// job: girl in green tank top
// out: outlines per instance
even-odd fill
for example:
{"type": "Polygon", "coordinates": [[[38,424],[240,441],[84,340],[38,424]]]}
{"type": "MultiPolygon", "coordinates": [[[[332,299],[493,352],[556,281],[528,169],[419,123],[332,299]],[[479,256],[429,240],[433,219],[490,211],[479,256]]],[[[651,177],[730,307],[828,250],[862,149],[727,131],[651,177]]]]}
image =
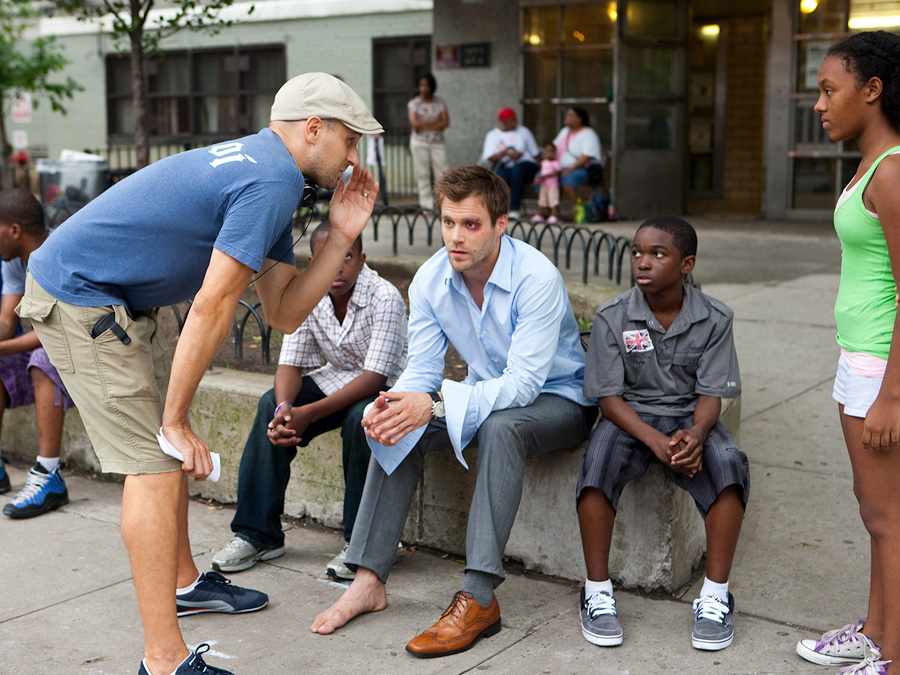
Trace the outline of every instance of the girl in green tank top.
{"type": "Polygon", "coordinates": [[[869,675],[900,674],[900,352],[892,337],[896,331],[895,280],[900,274],[900,153],[900,113],[900,37],[883,31],[857,34],[832,47],[817,74],[820,94],[814,109],[820,114],[824,130],[834,142],[855,139],[862,155],[859,167],[835,212],[835,227],[842,244],[841,282],[835,308],[839,343],[853,383],[868,386],[874,399],[862,418],[844,411],[851,408],[849,391],[839,406],[841,423],[852,466],[855,492],[863,519],[871,538],[871,580],[868,613],[863,624],[851,624],[817,642],[806,639],[796,646],[800,656],[825,665],[851,664],[841,671],[869,675]]]}

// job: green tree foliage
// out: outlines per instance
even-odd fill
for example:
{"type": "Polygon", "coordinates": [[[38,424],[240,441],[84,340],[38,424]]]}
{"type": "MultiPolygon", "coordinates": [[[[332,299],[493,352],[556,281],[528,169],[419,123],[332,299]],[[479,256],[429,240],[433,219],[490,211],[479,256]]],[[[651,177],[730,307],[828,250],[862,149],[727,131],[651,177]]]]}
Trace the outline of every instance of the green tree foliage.
{"type": "Polygon", "coordinates": [[[72,98],[73,93],[83,89],[70,77],[60,81],[51,77],[63,69],[67,62],[55,42],[55,36],[40,37],[29,43],[23,40],[23,34],[37,17],[30,2],[22,0],[0,0],[0,146],[2,150],[2,162],[6,161],[12,149],[5,126],[5,116],[12,101],[26,91],[35,95],[34,104],[39,105],[41,99],[48,99],[53,110],[66,114],[64,102],[72,98]]]}
{"type": "MultiPolygon", "coordinates": [[[[117,48],[130,54],[132,94],[135,118],[135,145],[138,169],[149,163],[149,127],[146,82],[144,74],[145,59],[159,50],[160,43],[175,32],[186,29],[214,35],[233,23],[218,17],[222,10],[232,5],[234,0],[210,0],[202,3],[191,0],[175,0],[168,2],[158,2],[154,0],[55,0],[53,5],[83,21],[101,21],[104,27],[112,32],[117,48]],[[169,10],[163,14],[158,13],[151,21],[151,11],[154,7],[169,10]]],[[[254,7],[250,6],[248,14],[253,12],[254,7]]]]}

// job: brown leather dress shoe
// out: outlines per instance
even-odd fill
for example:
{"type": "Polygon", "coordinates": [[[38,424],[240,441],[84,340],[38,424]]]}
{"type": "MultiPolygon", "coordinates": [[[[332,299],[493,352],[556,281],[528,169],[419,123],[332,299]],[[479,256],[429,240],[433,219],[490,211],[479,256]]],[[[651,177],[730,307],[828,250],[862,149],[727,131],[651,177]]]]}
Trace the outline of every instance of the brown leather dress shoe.
{"type": "Polygon", "coordinates": [[[455,654],[470,649],[480,637],[489,637],[499,632],[501,628],[499,606],[495,596],[488,607],[482,607],[469,592],[458,591],[438,622],[409,642],[406,649],[415,656],[423,658],[437,657],[455,654]]]}

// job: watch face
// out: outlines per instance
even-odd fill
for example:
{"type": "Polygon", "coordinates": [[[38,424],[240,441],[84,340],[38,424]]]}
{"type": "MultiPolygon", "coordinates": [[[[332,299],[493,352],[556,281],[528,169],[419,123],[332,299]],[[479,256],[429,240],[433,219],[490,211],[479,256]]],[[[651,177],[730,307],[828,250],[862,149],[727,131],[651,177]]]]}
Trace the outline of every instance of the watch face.
{"type": "Polygon", "coordinates": [[[432,413],[433,417],[438,418],[443,418],[445,415],[444,402],[445,401],[442,400],[433,402],[432,409],[432,413]]]}

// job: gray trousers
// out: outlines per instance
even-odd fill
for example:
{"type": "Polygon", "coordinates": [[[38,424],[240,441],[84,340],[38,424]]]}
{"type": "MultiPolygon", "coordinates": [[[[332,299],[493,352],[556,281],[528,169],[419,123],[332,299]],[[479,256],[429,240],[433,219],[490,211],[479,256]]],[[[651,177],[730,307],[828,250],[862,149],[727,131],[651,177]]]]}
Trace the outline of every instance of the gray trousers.
{"type": "MultiPolygon", "coordinates": [[[[495,411],[487,418],[477,433],[478,456],[476,485],[469,514],[466,547],[466,570],[493,574],[496,588],[504,579],[502,557],[520,502],[526,456],[541,454],[555,449],[573,446],[587,437],[597,413],[596,407],[584,407],[555,395],[541,394],[531,406],[495,411]]],[[[383,583],[387,580],[422,467],[423,455],[438,450],[453,451],[443,420],[432,420],[419,442],[389,477],[376,460],[370,462],[362,499],[347,555],[347,562],[372,570],[383,583]]]]}

